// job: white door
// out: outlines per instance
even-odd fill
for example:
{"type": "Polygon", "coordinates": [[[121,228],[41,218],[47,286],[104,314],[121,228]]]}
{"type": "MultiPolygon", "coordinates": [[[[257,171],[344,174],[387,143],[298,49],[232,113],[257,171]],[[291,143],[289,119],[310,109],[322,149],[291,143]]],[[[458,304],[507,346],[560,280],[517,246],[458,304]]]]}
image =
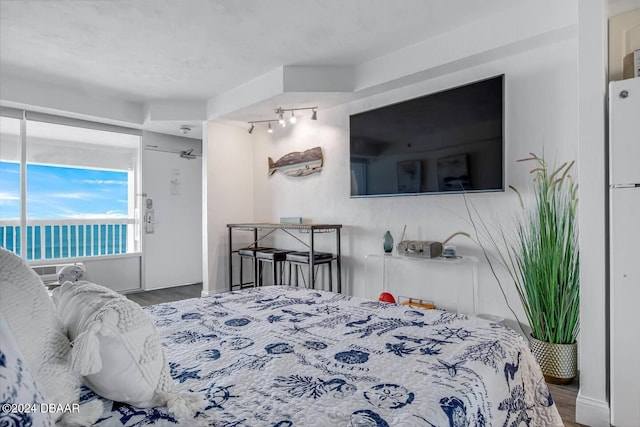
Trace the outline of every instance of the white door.
{"type": "Polygon", "coordinates": [[[611,356],[610,364],[611,374],[611,424],[617,427],[640,427],[640,370],[638,366],[640,351],[640,324],[638,303],[640,299],[640,188],[618,188],[611,191],[611,263],[610,304],[611,356]]]}
{"type": "Polygon", "coordinates": [[[143,218],[150,219],[151,224],[142,224],[144,264],[144,289],[149,290],[202,282],[202,157],[184,158],[179,155],[181,138],[160,135],[148,132],[144,134],[144,144],[165,145],[164,151],[145,149],[143,155],[143,190],[144,194],[142,202],[143,218]],[[146,217],[148,199],[153,213],[151,218],[146,217]]]}

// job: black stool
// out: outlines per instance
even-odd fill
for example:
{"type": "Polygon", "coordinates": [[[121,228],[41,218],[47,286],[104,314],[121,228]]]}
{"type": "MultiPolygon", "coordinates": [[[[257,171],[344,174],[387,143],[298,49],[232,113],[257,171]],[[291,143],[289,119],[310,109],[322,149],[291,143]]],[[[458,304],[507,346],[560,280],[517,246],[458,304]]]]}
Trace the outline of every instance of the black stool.
{"type": "Polygon", "coordinates": [[[259,274],[258,264],[256,260],[256,252],[261,251],[273,249],[266,247],[248,247],[246,248],[240,248],[237,252],[240,257],[240,287],[241,289],[245,287],[244,285],[248,285],[259,286],[259,280],[260,272],[259,274]],[[253,282],[243,282],[243,259],[250,259],[252,263],[252,267],[254,274],[253,282]]]}
{"type": "MultiPolygon", "coordinates": [[[[309,252],[303,251],[298,252],[291,252],[286,255],[286,260],[289,264],[289,277],[291,282],[291,266],[294,265],[295,277],[295,286],[298,286],[298,269],[304,265],[307,266],[310,264],[309,252]]],[[[324,265],[328,265],[329,271],[329,286],[332,290],[332,262],[335,258],[333,254],[324,252],[314,252],[313,261],[314,266],[324,265]]],[[[310,286],[313,290],[315,287],[315,273],[313,283],[310,277],[310,286]]],[[[304,272],[303,274],[303,281],[304,279],[304,272]]]]}
{"type": "Polygon", "coordinates": [[[275,285],[283,285],[283,280],[282,265],[280,265],[280,280],[278,283],[278,264],[284,262],[286,259],[287,254],[291,252],[291,251],[272,248],[266,249],[254,252],[256,256],[256,260],[258,263],[258,269],[260,273],[259,278],[259,285],[262,285],[262,262],[267,262],[272,263],[273,267],[273,280],[275,285]]]}

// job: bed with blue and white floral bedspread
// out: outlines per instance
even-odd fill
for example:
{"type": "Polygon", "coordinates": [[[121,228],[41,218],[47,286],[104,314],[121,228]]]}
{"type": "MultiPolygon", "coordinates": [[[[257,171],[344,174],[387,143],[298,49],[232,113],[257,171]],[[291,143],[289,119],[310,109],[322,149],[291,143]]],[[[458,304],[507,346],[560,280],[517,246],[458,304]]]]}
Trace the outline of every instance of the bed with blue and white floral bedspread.
{"type": "MultiPolygon", "coordinates": [[[[447,427],[500,426],[563,426],[538,366],[524,341],[512,330],[488,321],[444,311],[415,309],[407,306],[382,303],[321,291],[283,286],[270,286],[147,307],[163,340],[172,375],[182,388],[202,393],[208,405],[189,425],[232,426],[430,426],[447,427]]],[[[108,402],[106,411],[97,426],[174,426],[178,423],[162,408],[141,409],[115,402],[108,402]]],[[[88,389],[83,389],[83,401],[99,398],[88,389]]]]}

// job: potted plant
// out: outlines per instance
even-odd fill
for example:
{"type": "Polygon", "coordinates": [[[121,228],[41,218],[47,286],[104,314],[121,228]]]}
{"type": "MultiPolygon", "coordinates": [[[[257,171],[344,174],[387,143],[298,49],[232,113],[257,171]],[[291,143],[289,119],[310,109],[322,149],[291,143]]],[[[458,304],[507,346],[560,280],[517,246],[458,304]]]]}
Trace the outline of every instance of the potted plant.
{"type": "MultiPolygon", "coordinates": [[[[529,172],[533,175],[533,201],[525,203],[519,191],[510,186],[518,195],[523,211],[516,224],[515,235],[510,238],[502,231],[499,238],[489,237],[496,250],[498,261],[506,268],[515,286],[531,329],[530,346],[548,382],[562,384],[571,382],[577,373],[577,337],[579,330],[579,256],[577,214],[577,186],[569,173],[575,162],[563,164],[551,172],[544,158],[533,155],[518,162],[534,162],[536,167],[529,172]]],[[[486,259],[491,263],[491,259],[481,243],[486,259]]]]}

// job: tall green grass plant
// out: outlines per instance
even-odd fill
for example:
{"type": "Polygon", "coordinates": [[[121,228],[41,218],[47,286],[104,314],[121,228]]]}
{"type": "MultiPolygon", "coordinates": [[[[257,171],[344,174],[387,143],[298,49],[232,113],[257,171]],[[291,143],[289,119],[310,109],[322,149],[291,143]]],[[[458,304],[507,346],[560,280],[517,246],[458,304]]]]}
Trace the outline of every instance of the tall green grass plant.
{"type": "Polygon", "coordinates": [[[483,221],[478,225],[467,208],[479,242],[495,276],[502,287],[487,251],[481,242],[479,228],[497,252],[494,257],[505,267],[514,283],[531,329],[533,337],[541,341],[560,344],[571,344],[575,342],[579,331],[579,256],[577,214],[577,186],[569,173],[575,162],[565,163],[551,172],[544,158],[533,155],[518,162],[532,162],[536,165],[530,172],[533,176],[533,203],[526,203],[518,190],[510,186],[518,195],[523,209],[516,224],[515,236],[507,237],[507,233],[501,230],[496,238],[483,221]]]}

